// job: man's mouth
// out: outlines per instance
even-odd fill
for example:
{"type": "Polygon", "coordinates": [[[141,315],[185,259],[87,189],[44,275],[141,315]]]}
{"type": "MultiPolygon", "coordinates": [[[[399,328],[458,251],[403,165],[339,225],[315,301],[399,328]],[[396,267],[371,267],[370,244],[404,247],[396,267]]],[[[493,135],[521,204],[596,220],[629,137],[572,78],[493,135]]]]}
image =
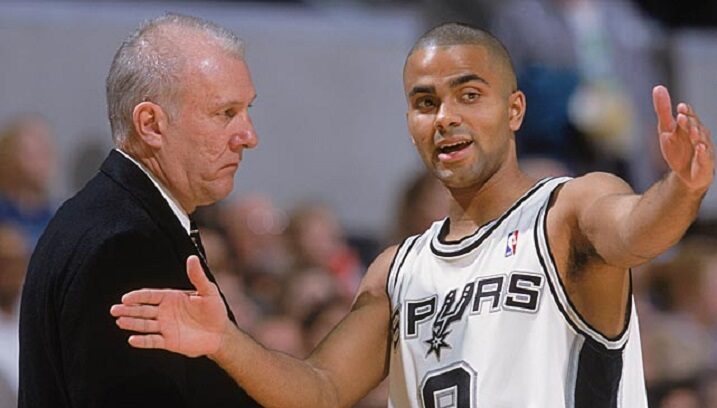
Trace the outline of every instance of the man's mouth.
{"type": "Polygon", "coordinates": [[[439,149],[439,153],[448,154],[462,150],[467,147],[473,143],[472,141],[460,141],[462,142],[458,142],[440,147],[439,149]]]}
{"type": "Polygon", "coordinates": [[[450,161],[459,160],[464,157],[463,151],[473,144],[473,141],[469,140],[467,141],[461,141],[441,146],[437,149],[438,153],[438,159],[441,161],[450,161]]]}
{"type": "Polygon", "coordinates": [[[229,169],[234,170],[238,168],[239,167],[239,163],[232,163],[225,165],[220,169],[229,169]]]}

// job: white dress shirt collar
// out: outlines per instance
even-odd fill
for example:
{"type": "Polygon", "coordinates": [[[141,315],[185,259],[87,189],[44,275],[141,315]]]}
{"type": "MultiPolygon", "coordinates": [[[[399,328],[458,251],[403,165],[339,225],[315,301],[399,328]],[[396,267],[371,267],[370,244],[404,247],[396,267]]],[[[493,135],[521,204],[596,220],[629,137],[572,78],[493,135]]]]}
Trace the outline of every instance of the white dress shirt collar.
{"type": "Polygon", "coordinates": [[[190,221],[189,217],[178,202],[156,177],[146,168],[142,164],[117,147],[116,150],[129,160],[140,168],[148,177],[159,191],[168,204],[179,221],[188,234],[190,233],[190,221]]]}

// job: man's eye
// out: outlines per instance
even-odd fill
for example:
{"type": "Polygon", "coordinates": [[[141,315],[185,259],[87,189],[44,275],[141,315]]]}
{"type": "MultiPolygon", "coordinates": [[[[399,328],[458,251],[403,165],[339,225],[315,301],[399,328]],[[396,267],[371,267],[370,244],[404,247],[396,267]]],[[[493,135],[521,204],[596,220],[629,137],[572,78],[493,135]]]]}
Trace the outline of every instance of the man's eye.
{"type": "Polygon", "coordinates": [[[233,118],[236,114],[236,110],[232,109],[228,109],[223,112],[225,116],[229,118],[233,118]]]}
{"type": "Polygon", "coordinates": [[[435,106],[435,104],[432,98],[421,98],[416,101],[415,106],[419,109],[426,109],[431,108],[435,106]]]}
{"type": "Polygon", "coordinates": [[[476,92],[467,92],[462,95],[462,99],[469,102],[477,100],[480,96],[480,94],[476,92]]]}

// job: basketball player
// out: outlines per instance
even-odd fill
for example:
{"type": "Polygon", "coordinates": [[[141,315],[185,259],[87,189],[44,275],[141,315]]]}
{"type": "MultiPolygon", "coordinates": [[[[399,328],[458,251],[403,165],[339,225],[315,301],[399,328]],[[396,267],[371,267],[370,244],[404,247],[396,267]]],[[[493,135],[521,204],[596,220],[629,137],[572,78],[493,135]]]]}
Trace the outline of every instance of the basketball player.
{"type": "Polygon", "coordinates": [[[264,348],[228,322],[217,288],[205,278],[196,258],[188,259],[188,275],[198,291],[142,290],[129,293],[111,310],[121,328],[142,333],[128,338],[134,347],[166,349],[190,356],[209,355],[261,404],[270,407],[349,407],[386,377],[390,377],[389,407],[646,407],[637,317],[631,291],[630,268],[646,262],[678,241],[694,218],[714,175],[714,155],[710,134],[689,105],[679,104],[674,118],[668,91],[659,85],[653,91],[659,142],[670,172],[642,195],[635,194],[625,182],[611,174],[593,173],[582,177],[533,180],[517,167],[515,131],[519,130],[526,108],[525,95],[519,91],[509,57],[502,45],[487,32],[457,24],[443,24],[422,36],[410,52],[404,68],[404,86],[408,103],[407,122],[415,147],[426,165],[450,191],[452,201],[448,218],[382,253],[368,269],[350,313],[304,362],[264,348]]]}

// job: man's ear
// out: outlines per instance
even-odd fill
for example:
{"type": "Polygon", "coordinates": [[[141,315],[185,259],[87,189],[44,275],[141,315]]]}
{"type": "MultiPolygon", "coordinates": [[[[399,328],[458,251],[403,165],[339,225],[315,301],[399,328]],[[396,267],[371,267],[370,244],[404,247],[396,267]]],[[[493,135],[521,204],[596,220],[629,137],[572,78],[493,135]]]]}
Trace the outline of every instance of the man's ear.
{"type": "Polygon", "coordinates": [[[133,123],[139,141],[152,148],[161,148],[163,141],[164,133],[167,127],[167,115],[161,106],[149,101],[145,101],[136,105],[133,111],[133,123]]]}
{"type": "Polygon", "coordinates": [[[522,124],[524,118],[526,106],[526,100],[525,96],[523,92],[518,90],[509,95],[509,126],[512,131],[515,132],[519,130],[522,124]]]}

